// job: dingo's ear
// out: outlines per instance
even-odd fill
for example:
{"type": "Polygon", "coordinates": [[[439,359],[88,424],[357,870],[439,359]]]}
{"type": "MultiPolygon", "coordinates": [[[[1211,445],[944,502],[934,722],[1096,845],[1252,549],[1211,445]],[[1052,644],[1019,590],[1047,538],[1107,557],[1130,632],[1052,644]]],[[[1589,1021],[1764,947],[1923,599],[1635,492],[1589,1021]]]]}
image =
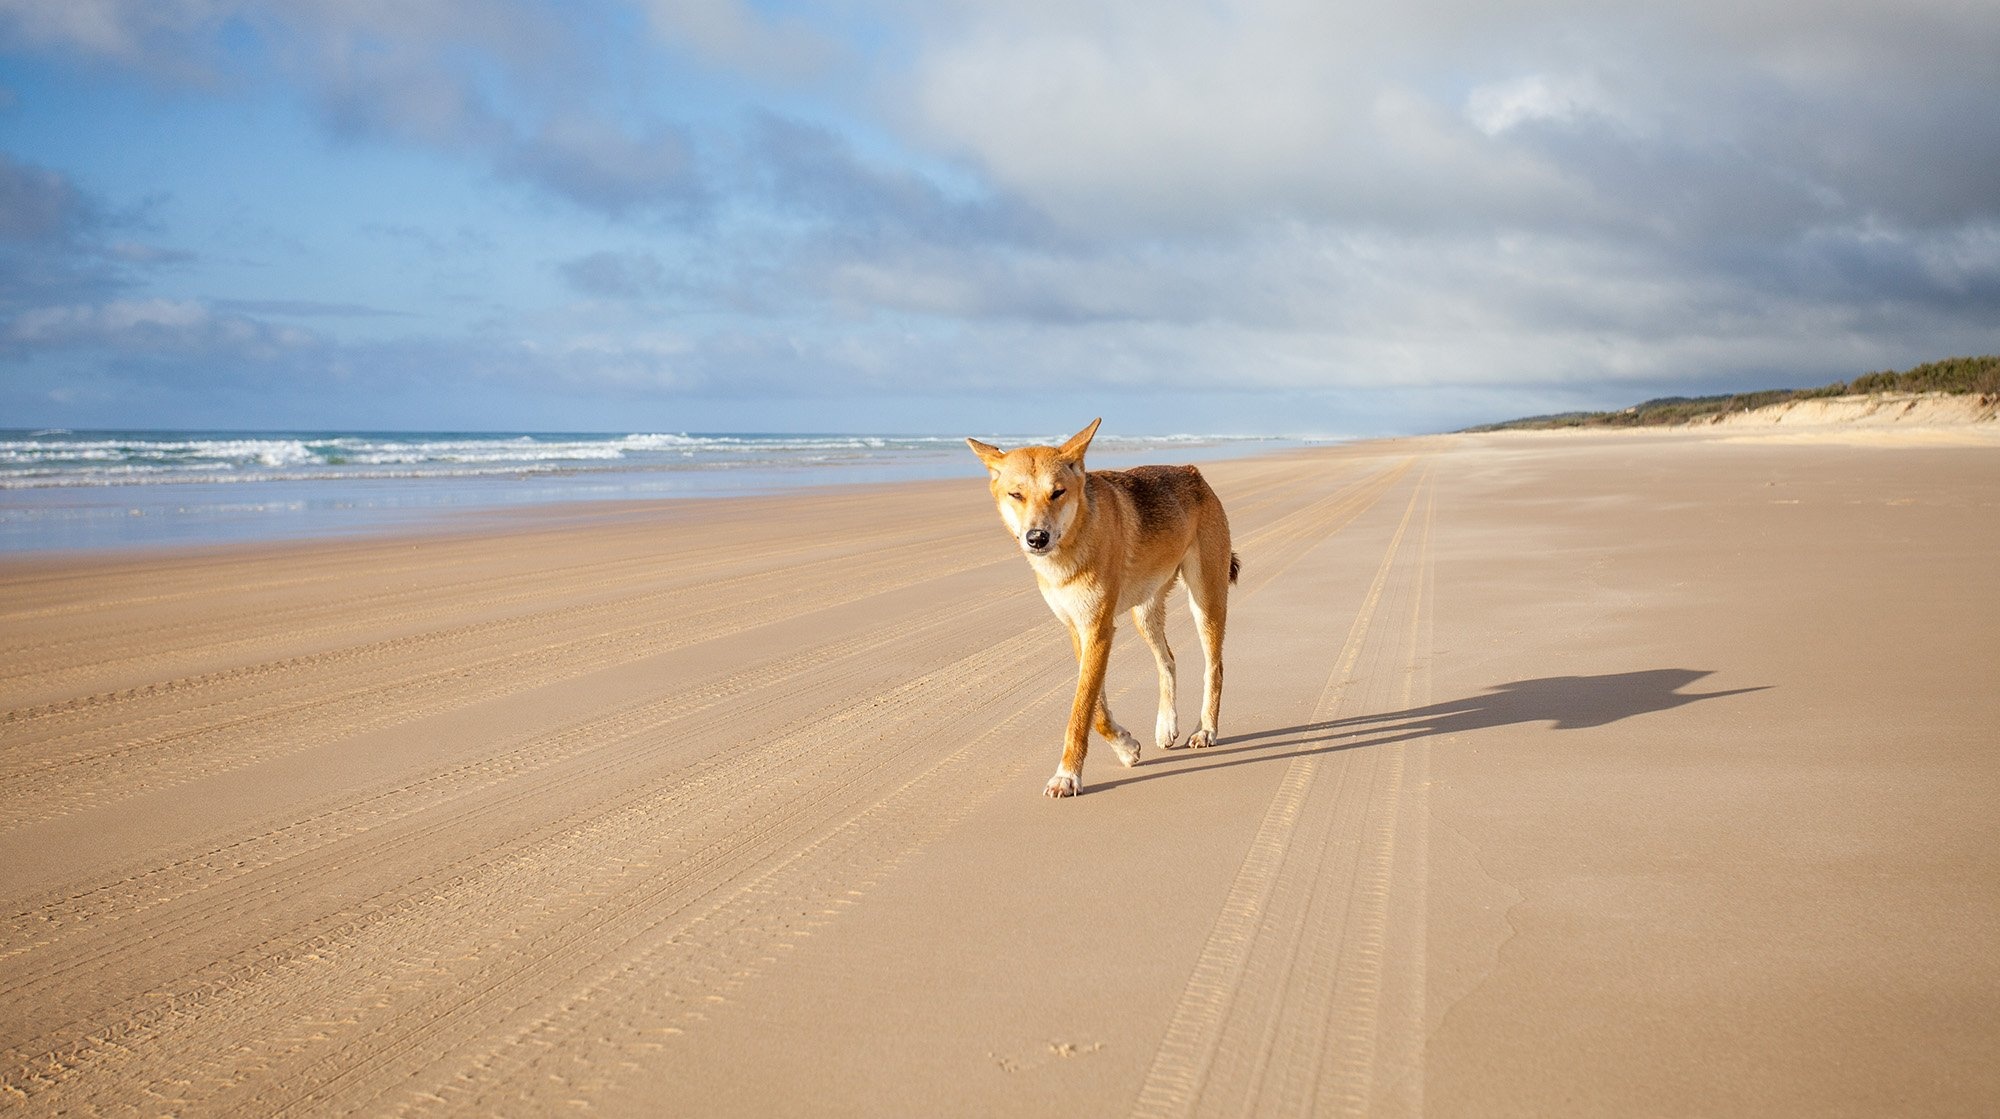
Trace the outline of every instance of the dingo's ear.
{"type": "Polygon", "coordinates": [[[971,450],[975,453],[990,470],[997,469],[999,462],[1006,454],[1000,448],[968,437],[966,441],[971,450]]]}
{"type": "Polygon", "coordinates": [[[1058,455],[1063,461],[1073,464],[1081,461],[1101,422],[1101,417],[1094,420],[1085,428],[1069,439],[1058,448],[1058,455]]]}

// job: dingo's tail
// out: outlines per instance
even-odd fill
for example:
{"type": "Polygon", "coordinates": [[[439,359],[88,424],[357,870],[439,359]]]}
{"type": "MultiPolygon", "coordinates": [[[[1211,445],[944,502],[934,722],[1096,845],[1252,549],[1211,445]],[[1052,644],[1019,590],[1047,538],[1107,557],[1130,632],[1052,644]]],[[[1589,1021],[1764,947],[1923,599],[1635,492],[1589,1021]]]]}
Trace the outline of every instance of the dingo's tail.
{"type": "Polygon", "coordinates": [[[1235,584],[1238,580],[1241,564],[1240,558],[1236,553],[1232,551],[1230,557],[1228,576],[1228,580],[1230,584],[1235,584]]]}

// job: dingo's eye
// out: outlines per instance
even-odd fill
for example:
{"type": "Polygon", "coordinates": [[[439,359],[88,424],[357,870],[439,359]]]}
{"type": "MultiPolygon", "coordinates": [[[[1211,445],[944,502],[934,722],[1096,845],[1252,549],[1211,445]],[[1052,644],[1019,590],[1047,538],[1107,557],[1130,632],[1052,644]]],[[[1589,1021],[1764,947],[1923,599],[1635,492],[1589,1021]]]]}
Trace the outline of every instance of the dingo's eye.
{"type": "Polygon", "coordinates": [[[1024,500],[1024,495],[1020,492],[1010,492],[1009,496],[1016,501],[1020,501],[1024,500]]]}
{"type": "Polygon", "coordinates": [[[1058,487],[1051,492],[1051,500],[1060,499],[1066,492],[1066,488],[1058,487]]]}

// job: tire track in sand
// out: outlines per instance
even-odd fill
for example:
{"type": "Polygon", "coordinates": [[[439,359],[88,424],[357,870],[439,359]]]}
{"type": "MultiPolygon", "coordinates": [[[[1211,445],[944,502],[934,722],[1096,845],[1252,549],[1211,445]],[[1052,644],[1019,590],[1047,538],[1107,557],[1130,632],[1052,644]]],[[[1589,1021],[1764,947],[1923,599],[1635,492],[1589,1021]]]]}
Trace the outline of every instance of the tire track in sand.
{"type": "MultiPolygon", "coordinates": [[[[549,619],[523,619],[451,631],[456,661],[431,646],[446,640],[440,635],[375,643],[354,654],[382,661],[364,680],[328,694],[325,682],[302,673],[288,689],[258,691],[241,699],[246,711],[223,720],[134,739],[121,737],[87,752],[4,775],[13,795],[0,810],[0,831],[211,776],[411,720],[510,694],[528,681],[543,686],[798,616],[802,602],[822,610],[998,563],[1004,558],[968,558],[955,563],[906,564],[901,574],[858,580],[835,569],[808,581],[796,575],[784,585],[750,600],[686,611],[667,625],[652,617],[569,640],[551,641],[539,633],[549,619]],[[495,655],[487,648],[496,631],[516,632],[524,647],[495,655]],[[421,657],[426,669],[410,672],[409,661],[421,657]],[[286,690],[298,691],[303,698],[284,703],[286,690]]],[[[180,723],[203,715],[203,706],[160,716],[180,723]]],[[[671,602],[684,602],[703,593],[698,588],[662,593],[671,602]]],[[[590,612],[593,619],[618,612],[608,608],[590,612]]]]}
{"type": "Polygon", "coordinates": [[[1421,1066],[1422,914],[1422,747],[1397,743],[1346,751],[1328,726],[1360,704],[1366,710],[1408,710],[1428,654],[1428,597],[1434,500],[1427,475],[1417,481],[1315,707],[1310,735],[1294,753],[1214,923],[1131,1109],[1134,1116],[1369,1114],[1379,1105],[1411,1103],[1409,1065],[1421,1066]],[[1386,637],[1376,620],[1388,602],[1389,617],[1409,620],[1386,637]],[[1395,1075],[1378,1087],[1377,1066],[1387,1058],[1395,1075]],[[1418,538],[1412,549],[1404,547],[1414,523],[1418,538]],[[1392,945],[1390,928],[1406,935],[1392,945]]]}
{"type": "MultiPolygon", "coordinates": [[[[997,680],[1018,678],[1025,663],[1048,664],[1040,628],[984,647],[886,693],[861,696],[847,707],[801,720],[775,735],[717,757],[704,772],[657,779],[615,803],[598,803],[500,849],[484,847],[396,891],[347,908],[336,926],[290,933],[206,970],[187,987],[55,1050],[14,1056],[9,1086],[52,1109],[94,1101],[92,1071],[109,1083],[186,1083],[172,1107],[271,1113],[275,1101],[265,1096],[228,1102],[237,1089],[288,1094],[387,1061],[434,1053],[476,1007],[538,989],[552,965],[669,917],[811,839],[829,824],[909,784],[901,763],[925,749],[943,694],[995,694],[997,680]],[[338,966],[356,958],[373,966],[357,969],[338,966]]],[[[950,727],[966,727],[986,715],[960,704],[950,727]]]]}
{"type": "MultiPolygon", "coordinates": [[[[975,534],[964,532],[947,537],[918,537],[872,549],[860,556],[838,553],[794,565],[758,566],[745,571],[742,564],[693,562],[694,577],[675,577],[668,586],[607,601],[586,601],[509,617],[495,618],[214,670],[12,708],[0,713],[0,722],[24,724],[12,738],[14,745],[30,742],[47,745],[68,736],[37,738],[36,733],[62,721],[97,717],[102,706],[139,700],[163,700],[176,713],[191,709],[189,692],[232,683],[255,683],[261,696],[269,696],[273,677],[353,662],[366,662],[386,654],[436,644],[488,643],[520,633],[652,608],[668,616],[689,598],[710,598],[768,583],[789,583],[808,571],[846,571],[851,578],[853,567],[890,567],[916,556],[935,556],[939,551],[971,548],[975,534]],[[703,578],[707,571],[734,568],[736,573],[717,579],[703,578]]],[[[525,601],[545,602],[555,595],[571,597],[613,586],[665,583],[661,577],[601,578],[581,583],[551,582],[554,573],[530,573],[521,578],[540,585],[479,601],[483,610],[525,601]]],[[[338,608],[345,616],[328,632],[347,633],[381,625],[380,618],[343,599],[338,608]]],[[[398,611],[398,626],[462,610],[444,603],[414,612],[398,611]]],[[[128,660],[174,664],[190,657],[186,649],[138,653],[128,660]]],[[[203,657],[214,657],[225,647],[250,646],[265,640],[261,636],[202,648],[203,657]]],[[[827,551],[823,546],[802,546],[788,551],[786,556],[827,551]]],[[[106,728],[91,725],[76,733],[93,733],[106,728]]]]}
{"type": "Polygon", "coordinates": [[[313,814],[287,827],[142,870],[112,884],[45,900],[0,921],[0,961],[11,961],[22,982],[0,989],[0,1018],[11,1004],[33,1002],[59,988],[69,975],[274,896],[286,896],[356,865],[374,865],[491,816],[508,817],[549,795],[558,784],[614,780],[621,770],[648,770],[677,744],[664,733],[729,702],[733,719],[753,716],[773,699],[770,690],[783,683],[786,696],[834,694],[851,687],[850,676],[832,667],[892,647],[920,652],[945,645],[967,621],[1014,610],[1028,597],[1025,591],[991,600],[954,619],[938,617],[888,626],[763,662],[708,683],[543,734],[496,742],[493,751],[469,762],[439,768],[345,798],[336,810],[313,814]],[[32,957],[54,945],[69,951],[53,960],[32,957]],[[428,812],[433,818],[418,827],[394,826],[428,812]],[[64,938],[83,939],[89,947],[81,951],[64,938]]]}
{"type": "MultiPolygon", "coordinates": [[[[735,571],[737,579],[771,575],[801,557],[818,555],[817,563],[865,561],[867,552],[915,546],[942,548],[972,544],[971,532],[946,539],[905,533],[861,548],[818,540],[786,547],[748,546],[676,558],[670,566],[658,556],[627,556],[378,591],[363,595],[319,596],[289,602],[263,603],[237,592],[199,620],[178,619],[144,626],[106,626],[96,632],[70,631],[0,651],[0,686],[15,693],[57,686],[62,680],[102,679],[121,667],[135,673],[148,665],[184,663],[192,659],[216,660],[236,652],[259,654],[276,644],[295,648],[308,641],[332,645],[347,634],[379,624],[379,615],[393,606],[398,625],[413,629],[440,617],[491,612],[522,603],[546,603],[553,595],[573,599],[639,587],[681,592],[712,579],[715,571],[735,571]]],[[[27,708],[29,713],[93,698],[85,695],[27,708]]],[[[140,684],[99,694],[123,695],[148,688],[140,684]]]]}
{"type": "MultiPolygon", "coordinates": [[[[419,572],[428,574],[489,565],[496,549],[512,554],[549,550],[548,541],[565,530],[532,529],[450,535],[412,540],[393,536],[371,541],[345,541],[326,549],[322,540],[286,556],[281,577],[265,574],[274,566],[262,556],[245,560],[231,556],[177,559],[163,587],[160,571],[152,565],[113,564],[80,579],[70,573],[9,575],[5,584],[17,604],[0,607],[0,623],[16,623],[50,617],[68,617],[206,598],[228,597],[349,581],[358,566],[377,576],[419,572]],[[59,587],[69,598],[59,602],[32,603],[36,593],[59,587]],[[420,549],[427,554],[412,562],[405,554],[420,549]],[[441,550],[452,554],[444,559],[435,554],[441,550]]],[[[593,526],[594,537],[606,548],[651,547],[658,530],[649,513],[639,511],[637,520],[601,522],[593,526]]],[[[873,495],[847,496],[820,494],[813,500],[814,509],[832,514],[843,509],[874,509],[881,503],[873,495]]],[[[596,568],[606,561],[595,559],[537,570],[568,571],[596,568]]],[[[770,538],[747,540],[743,549],[770,551],[782,547],[770,538]]],[[[659,554],[647,552],[609,562],[658,563],[659,554]]]]}

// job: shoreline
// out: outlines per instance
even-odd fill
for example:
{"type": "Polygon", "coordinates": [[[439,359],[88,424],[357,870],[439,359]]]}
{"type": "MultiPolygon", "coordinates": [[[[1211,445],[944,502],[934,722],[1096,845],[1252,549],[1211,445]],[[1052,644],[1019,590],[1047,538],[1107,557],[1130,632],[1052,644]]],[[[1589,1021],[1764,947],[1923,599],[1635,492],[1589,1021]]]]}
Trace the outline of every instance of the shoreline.
{"type": "MultiPolygon", "coordinates": [[[[303,479],[0,488],[0,560],[11,555],[89,555],[104,552],[397,534],[432,518],[442,521],[498,516],[519,510],[607,503],[700,501],[809,492],[829,488],[946,479],[978,471],[956,461],[967,456],[960,445],[912,460],[894,456],[827,463],[809,461],[700,469],[604,469],[357,479],[332,476],[303,479]]],[[[1170,459],[1200,463],[1346,443],[1208,436],[1207,442],[1179,437],[1145,437],[1158,445],[1113,451],[1099,456],[1106,468],[1170,459]]]]}
{"type": "MultiPolygon", "coordinates": [[[[928,473],[854,479],[831,473],[800,472],[766,484],[662,496],[529,498],[462,505],[397,507],[384,516],[287,533],[271,530],[168,540],[141,540],[82,546],[0,546],[0,572],[46,564],[65,565],[103,560],[142,565],[157,560],[216,558],[262,549],[291,551],[317,545],[412,546],[434,537],[461,538],[556,530],[592,523],[661,516],[682,505],[784,501],[822,493],[830,497],[982,482],[976,466],[960,475],[928,473]]],[[[1183,459],[1203,467],[1284,459],[1346,449],[1372,454],[1402,446],[1426,446],[1448,441],[1498,440],[1502,444],[1546,439],[1557,443],[1630,440],[1711,444],[1869,447],[1882,449],[1941,448],[2000,448],[2000,422],[1960,423],[1765,423],[1746,421],[1619,427],[1588,426],[1384,436],[1315,443],[1293,443],[1249,452],[1223,445],[1183,459]]],[[[1158,454],[1130,451],[1106,456],[1102,470],[1166,461],[1158,454]]]]}

